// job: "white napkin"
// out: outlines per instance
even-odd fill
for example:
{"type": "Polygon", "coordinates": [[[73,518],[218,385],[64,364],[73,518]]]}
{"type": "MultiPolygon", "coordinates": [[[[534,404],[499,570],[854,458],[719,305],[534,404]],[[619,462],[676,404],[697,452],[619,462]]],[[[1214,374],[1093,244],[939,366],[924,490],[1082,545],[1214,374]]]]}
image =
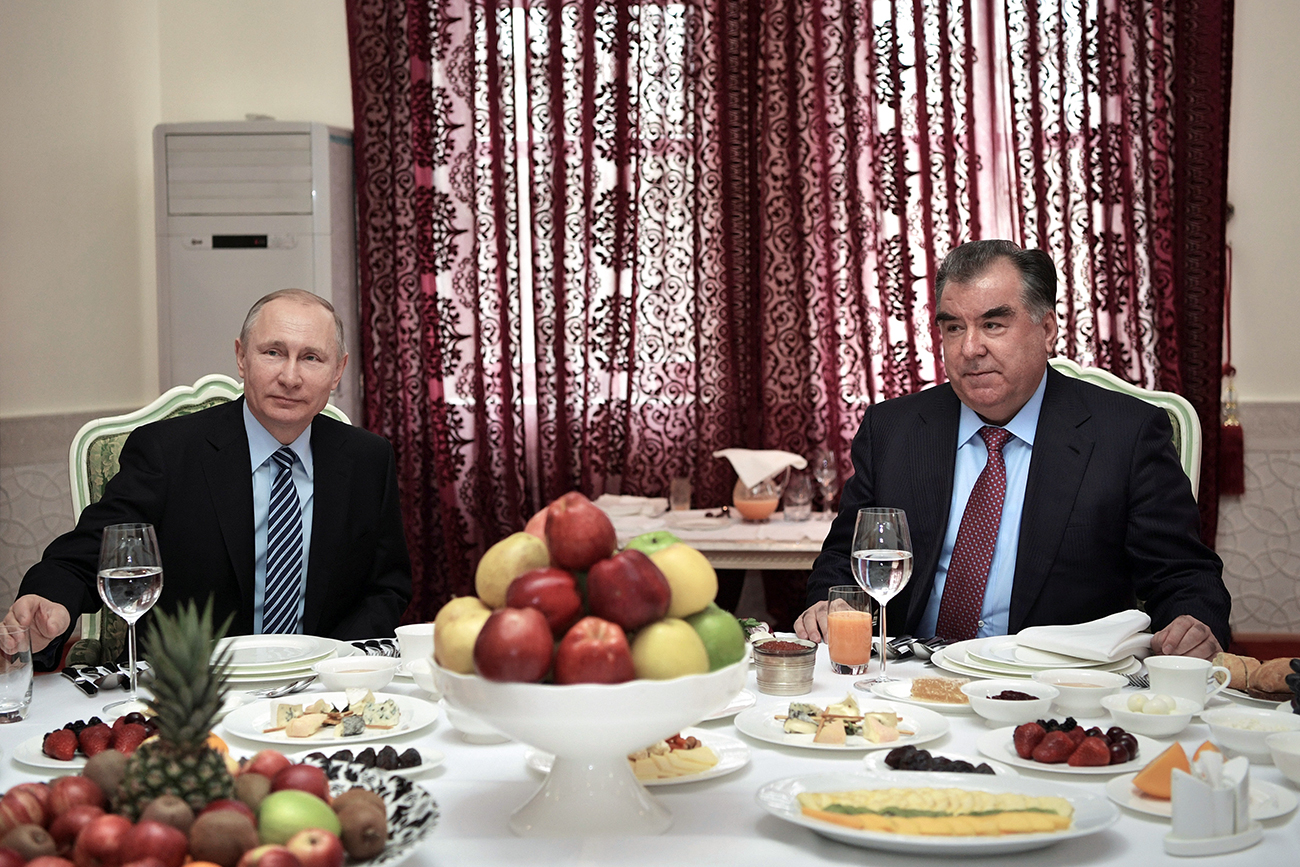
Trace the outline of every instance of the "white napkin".
{"type": "Polygon", "coordinates": [[[1191,764],[1191,774],[1176,768],[1171,772],[1171,835],[1183,839],[1203,839],[1235,835],[1246,831],[1249,825],[1249,761],[1242,755],[1225,762],[1219,753],[1208,751],[1191,764]]]}
{"type": "Polygon", "coordinates": [[[1017,634],[1017,642],[1023,646],[1083,659],[1110,662],[1132,655],[1141,659],[1149,655],[1151,635],[1144,631],[1150,626],[1150,617],[1145,613],[1134,609],[1121,612],[1089,622],[1071,625],[1027,627],[1017,634]]]}
{"type": "Polygon", "coordinates": [[[627,495],[619,495],[603,494],[594,501],[595,505],[611,516],[628,516],[635,515],[654,516],[668,511],[668,502],[666,497],[642,497],[627,495]]]}
{"type": "Polygon", "coordinates": [[[806,459],[799,455],[781,450],[755,450],[735,448],[714,451],[713,456],[730,460],[740,479],[747,487],[751,487],[789,467],[804,469],[807,465],[806,459]]]}

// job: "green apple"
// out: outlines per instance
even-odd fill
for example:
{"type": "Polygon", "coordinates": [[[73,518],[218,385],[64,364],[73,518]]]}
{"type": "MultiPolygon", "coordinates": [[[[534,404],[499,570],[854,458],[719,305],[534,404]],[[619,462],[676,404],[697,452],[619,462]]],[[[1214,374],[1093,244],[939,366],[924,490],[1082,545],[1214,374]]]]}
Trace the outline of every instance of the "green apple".
{"type": "Polygon", "coordinates": [[[658,551],[671,545],[681,543],[681,539],[665,529],[641,534],[632,539],[626,544],[625,549],[633,549],[638,550],[650,557],[658,551]]]}
{"type": "Polygon", "coordinates": [[[545,541],[530,533],[520,531],[501,540],[487,550],[477,565],[475,580],[476,593],[485,604],[494,609],[504,608],[507,589],[513,580],[526,572],[551,565],[551,558],[545,541]]]}
{"type": "Polygon", "coordinates": [[[682,618],[703,610],[716,596],[718,588],[716,572],[705,556],[697,550],[680,541],[662,548],[649,555],[668,581],[672,594],[667,617],[682,618]]]}
{"type": "Polygon", "coordinates": [[[315,795],[299,790],[286,789],[267,795],[260,804],[258,811],[258,832],[260,840],[265,844],[283,844],[299,831],[308,828],[319,828],[329,831],[337,836],[341,833],[341,826],[337,815],[329,805],[315,795]]]}
{"type": "Polygon", "coordinates": [[[709,657],[703,641],[693,628],[684,620],[668,617],[648,625],[637,632],[631,648],[634,672],[638,678],[665,680],[689,675],[709,672],[709,657]]]}
{"type": "Polygon", "coordinates": [[[744,632],[736,618],[730,613],[722,609],[711,601],[703,610],[686,618],[687,622],[693,627],[703,642],[709,657],[710,672],[739,661],[745,656],[746,642],[744,632]]]}
{"type": "Polygon", "coordinates": [[[479,632],[493,611],[475,596],[456,597],[446,603],[436,616],[434,632],[434,659],[442,667],[463,674],[474,674],[473,649],[479,632]]]}

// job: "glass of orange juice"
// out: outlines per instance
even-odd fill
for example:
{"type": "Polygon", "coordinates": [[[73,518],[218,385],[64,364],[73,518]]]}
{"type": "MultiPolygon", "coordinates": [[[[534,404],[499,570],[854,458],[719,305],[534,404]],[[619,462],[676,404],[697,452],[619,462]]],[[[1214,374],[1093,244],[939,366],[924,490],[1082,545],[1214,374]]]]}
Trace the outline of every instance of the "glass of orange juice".
{"type": "Polygon", "coordinates": [[[870,661],[873,630],[873,619],[868,595],[862,588],[850,585],[831,587],[828,597],[828,612],[827,645],[833,671],[839,674],[861,675],[866,673],[870,661]]]}

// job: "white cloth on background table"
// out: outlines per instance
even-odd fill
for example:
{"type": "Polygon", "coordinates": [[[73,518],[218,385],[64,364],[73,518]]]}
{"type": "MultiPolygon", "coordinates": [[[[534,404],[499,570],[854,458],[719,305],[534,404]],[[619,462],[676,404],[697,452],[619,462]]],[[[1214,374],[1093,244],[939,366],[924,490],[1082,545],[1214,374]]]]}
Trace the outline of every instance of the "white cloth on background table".
{"type": "Polygon", "coordinates": [[[1111,662],[1133,655],[1140,659],[1149,656],[1151,635],[1146,632],[1152,622],[1145,612],[1132,609],[1081,624],[1027,627],[1017,634],[1018,643],[1023,646],[1049,652],[1103,662],[1111,662]]]}
{"type": "Polygon", "coordinates": [[[668,530],[685,542],[748,541],[796,542],[810,540],[821,543],[829,531],[831,515],[823,518],[822,513],[814,513],[811,521],[789,522],[783,520],[783,513],[777,511],[766,523],[746,523],[735,513],[725,518],[705,518],[707,514],[718,515],[720,508],[700,509],[667,512],[654,516],[636,515],[611,517],[621,545],[634,536],[658,530],[668,530]]]}
{"type": "Polygon", "coordinates": [[[636,515],[653,516],[658,515],[668,510],[668,499],[663,497],[646,497],[623,495],[602,494],[593,502],[611,517],[636,515]]]}
{"type": "Polygon", "coordinates": [[[714,458],[727,458],[732,464],[737,474],[746,487],[751,487],[789,467],[801,470],[807,467],[807,460],[800,455],[780,450],[755,450],[736,448],[730,448],[713,452],[714,458]]]}

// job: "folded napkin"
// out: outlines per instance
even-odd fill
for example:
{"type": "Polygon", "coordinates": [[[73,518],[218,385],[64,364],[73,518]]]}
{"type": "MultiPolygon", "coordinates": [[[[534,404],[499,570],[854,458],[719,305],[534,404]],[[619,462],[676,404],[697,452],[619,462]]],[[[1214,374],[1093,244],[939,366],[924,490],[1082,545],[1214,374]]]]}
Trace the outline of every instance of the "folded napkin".
{"type": "Polygon", "coordinates": [[[1111,662],[1132,655],[1141,659],[1149,655],[1151,635],[1145,632],[1150,626],[1150,618],[1146,613],[1136,610],[1127,610],[1093,621],[1072,625],[1028,627],[1018,633],[1017,640],[1020,645],[1044,651],[1100,662],[1111,662]]]}
{"type": "Polygon", "coordinates": [[[668,499],[663,497],[642,497],[638,496],[602,494],[593,502],[610,516],[627,516],[636,515],[653,516],[661,514],[668,510],[668,499]]]}
{"type": "Polygon", "coordinates": [[[747,487],[751,487],[789,467],[802,470],[807,467],[807,461],[801,455],[779,450],[756,450],[732,448],[713,452],[714,458],[727,458],[732,464],[740,479],[747,487]]]}

